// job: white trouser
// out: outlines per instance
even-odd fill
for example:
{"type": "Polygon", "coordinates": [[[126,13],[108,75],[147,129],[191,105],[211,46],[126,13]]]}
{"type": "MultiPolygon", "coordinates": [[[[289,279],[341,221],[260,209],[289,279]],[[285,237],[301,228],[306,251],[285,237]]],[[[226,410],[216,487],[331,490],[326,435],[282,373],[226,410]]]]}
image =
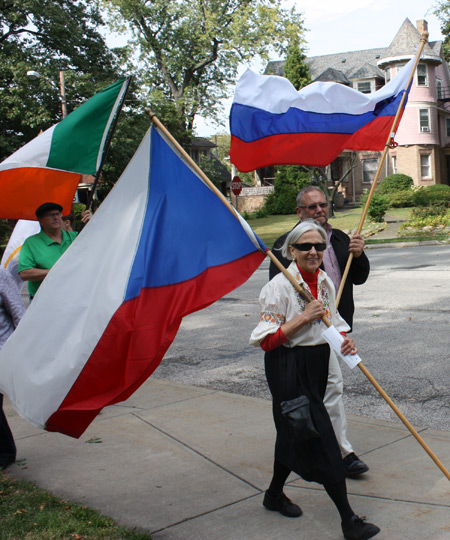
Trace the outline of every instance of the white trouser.
{"type": "Polygon", "coordinates": [[[353,452],[353,448],[347,438],[347,421],[342,397],[343,395],[343,378],[339,362],[334,351],[330,349],[329,369],[327,385],[324,399],[324,403],[331,420],[337,441],[340,447],[342,456],[343,457],[353,452]]]}

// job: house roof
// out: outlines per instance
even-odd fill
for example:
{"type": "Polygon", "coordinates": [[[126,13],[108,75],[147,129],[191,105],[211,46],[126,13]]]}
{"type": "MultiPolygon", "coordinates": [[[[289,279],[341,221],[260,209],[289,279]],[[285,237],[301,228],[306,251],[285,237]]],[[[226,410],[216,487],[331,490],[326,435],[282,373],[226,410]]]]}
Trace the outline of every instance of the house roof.
{"type": "MultiPolygon", "coordinates": [[[[408,18],[406,18],[393,40],[380,61],[378,62],[378,66],[385,67],[390,61],[401,59],[410,59],[416,55],[420,41],[422,37],[417,29],[408,18]]],[[[423,59],[437,63],[441,63],[442,61],[440,57],[427,42],[423,50],[423,59]]]]}
{"type": "Polygon", "coordinates": [[[194,148],[216,148],[217,146],[216,144],[206,138],[202,137],[194,137],[192,138],[191,139],[191,147],[194,148]]]}
{"type": "MultiPolygon", "coordinates": [[[[348,85],[351,80],[385,78],[384,70],[391,61],[408,60],[416,54],[421,37],[419,32],[407,18],[388,47],[346,52],[312,57],[307,57],[305,61],[309,67],[312,81],[326,81],[341,82],[348,85]]],[[[442,40],[426,43],[424,50],[424,60],[430,62],[441,63],[442,40]]],[[[268,62],[264,74],[284,76],[284,60],[268,62]]]]}

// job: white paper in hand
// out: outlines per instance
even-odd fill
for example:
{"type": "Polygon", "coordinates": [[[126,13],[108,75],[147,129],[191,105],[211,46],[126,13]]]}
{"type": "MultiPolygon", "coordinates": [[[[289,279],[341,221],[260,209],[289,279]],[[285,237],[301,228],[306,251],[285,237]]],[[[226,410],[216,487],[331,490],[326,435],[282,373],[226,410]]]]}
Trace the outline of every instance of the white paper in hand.
{"type": "Polygon", "coordinates": [[[337,330],[334,326],[330,326],[330,327],[323,331],[322,334],[333,350],[345,361],[348,366],[352,369],[361,361],[361,359],[358,354],[353,355],[349,354],[344,356],[341,352],[341,345],[344,339],[344,338],[337,330]]]}

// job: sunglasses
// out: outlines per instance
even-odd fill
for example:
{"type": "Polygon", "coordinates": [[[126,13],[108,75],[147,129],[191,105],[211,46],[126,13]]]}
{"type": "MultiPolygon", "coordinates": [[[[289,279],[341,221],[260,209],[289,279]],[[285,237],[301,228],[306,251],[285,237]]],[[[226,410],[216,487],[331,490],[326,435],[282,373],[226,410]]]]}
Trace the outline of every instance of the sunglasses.
{"type": "Polygon", "coordinates": [[[321,252],[325,250],[327,246],[326,243],[314,243],[316,244],[310,243],[302,243],[298,244],[292,244],[293,247],[301,251],[309,251],[314,247],[317,252],[321,252]]]}
{"type": "Polygon", "coordinates": [[[324,209],[328,207],[328,203],[324,202],[322,203],[313,204],[306,206],[301,206],[298,208],[307,209],[310,211],[314,211],[318,206],[320,209],[324,209]]]}

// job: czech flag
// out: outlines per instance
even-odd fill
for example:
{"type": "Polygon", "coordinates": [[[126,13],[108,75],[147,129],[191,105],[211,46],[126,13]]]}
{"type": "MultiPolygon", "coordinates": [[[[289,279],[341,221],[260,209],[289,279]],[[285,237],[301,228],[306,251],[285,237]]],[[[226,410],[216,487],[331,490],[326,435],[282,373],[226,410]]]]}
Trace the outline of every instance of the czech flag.
{"type": "Polygon", "coordinates": [[[265,258],[265,247],[243,219],[221,200],[157,128],[152,128],[146,135],[122,176],[102,205],[74,242],[49,273],[16,330],[0,352],[0,391],[7,394],[21,416],[37,427],[79,437],[102,408],[127,399],[156,369],[175,336],[183,317],[209,305],[245,282],[265,258]]]}
{"type": "Polygon", "coordinates": [[[398,75],[378,91],[370,94],[364,94],[338,83],[315,82],[297,91],[285,77],[257,75],[248,69],[238,81],[230,114],[231,147],[230,156],[232,163],[241,171],[246,172],[272,165],[289,165],[327,166],[344,150],[383,150],[387,140],[403,94],[409,91],[406,87],[414,65],[414,58],[403,67],[398,75]]]}

